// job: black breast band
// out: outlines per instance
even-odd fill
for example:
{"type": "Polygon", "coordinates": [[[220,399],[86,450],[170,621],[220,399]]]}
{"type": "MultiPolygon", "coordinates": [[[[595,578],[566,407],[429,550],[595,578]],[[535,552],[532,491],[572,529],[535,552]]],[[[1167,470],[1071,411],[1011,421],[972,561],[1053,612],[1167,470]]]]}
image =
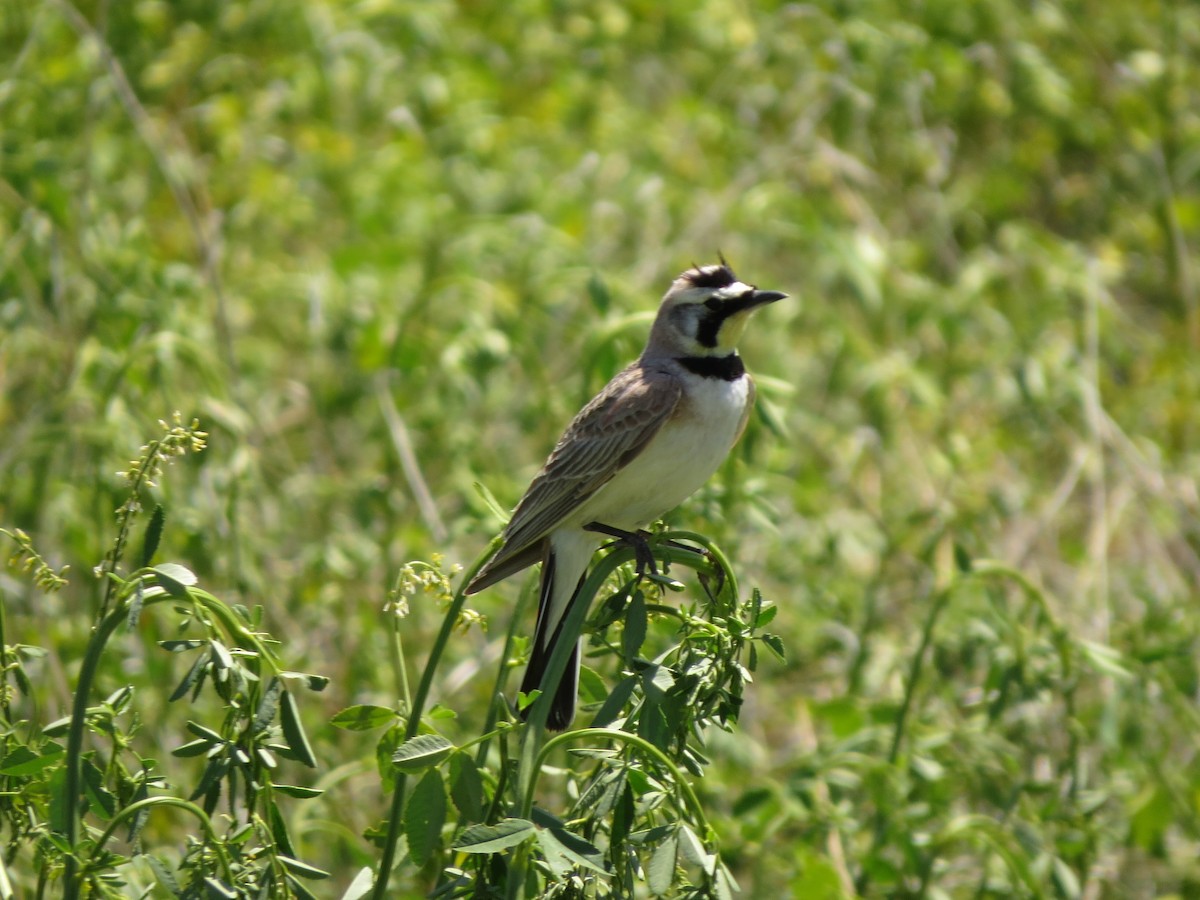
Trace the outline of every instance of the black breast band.
{"type": "Polygon", "coordinates": [[[742,359],[735,352],[725,356],[681,357],[676,360],[689,371],[703,377],[720,379],[732,382],[743,376],[746,370],[742,359]]]}

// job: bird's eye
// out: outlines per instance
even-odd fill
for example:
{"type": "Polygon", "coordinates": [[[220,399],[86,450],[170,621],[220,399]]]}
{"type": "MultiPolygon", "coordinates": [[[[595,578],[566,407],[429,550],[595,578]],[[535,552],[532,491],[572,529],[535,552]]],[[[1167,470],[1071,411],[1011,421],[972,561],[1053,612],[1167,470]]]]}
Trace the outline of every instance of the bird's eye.
{"type": "Polygon", "coordinates": [[[720,300],[716,297],[709,297],[704,304],[707,309],[715,311],[721,308],[722,304],[720,300]]]}

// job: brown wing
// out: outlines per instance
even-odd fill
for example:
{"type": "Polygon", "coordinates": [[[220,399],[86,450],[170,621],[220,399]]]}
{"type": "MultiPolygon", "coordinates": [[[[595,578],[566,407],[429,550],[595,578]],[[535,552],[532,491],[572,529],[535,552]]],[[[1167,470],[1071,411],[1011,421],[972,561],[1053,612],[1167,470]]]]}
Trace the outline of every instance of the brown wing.
{"type": "Polygon", "coordinates": [[[468,593],[476,592],[542,559],[542,543],[547,534],[640,452],[675,411],[682,394],[682,384],[674,374],[635,363],[621,372],[576,416],[521,499],[504,533],[504,544],[469,586],[468,593]]]}

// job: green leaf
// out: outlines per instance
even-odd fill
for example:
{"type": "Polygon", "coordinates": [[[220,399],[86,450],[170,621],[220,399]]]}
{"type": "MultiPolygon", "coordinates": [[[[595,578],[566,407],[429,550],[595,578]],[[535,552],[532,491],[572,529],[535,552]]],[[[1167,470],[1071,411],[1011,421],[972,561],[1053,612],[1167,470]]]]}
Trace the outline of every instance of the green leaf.
{"type": "Polygon", "coordinates": [[[374,753],[377,771],[381,780],[382,788],[389,793],[393,788],[397,773],[391,759],[392,755],[404,740],[404,728],[397,723],[385,729],[376,743],[374,753]]]}
{"type": "Polygon", "coordinates": [[[734,900],[735,896],[740,893],[740,887],[727,867],[724,863],[719,863],[713,876],[718,900],[734,900]]]}
{"type": "Polygon", "coordinates": [[[204,883],[209,897],[221,900],[237,900],[239,893],[235,890],[230,888],[221,881],[211,876],[205,876],[204,883]]]}
{"type": "Polygon", "coordinates": [[[114,715],[119,715],[125,711],[131,703],[134,695],[134,688],[130,685],[126,685],[114,692],[104,699],[104,705],[108,706],[112,711],[114,715]]]}
{"type": "Polygon", "coordinates": [[[19,746],[6,756],[0,764],[0,774],[11,776],[27,776],[36,774],[60,761],[64,755],[64,748],[53,742],[48,742],[38,753],[26,746],[19,746]]]}
{"type": "Polygon", "coordinates": [[[147,862],[157,882],[173,896],[181,896],[181,889],[178,881],[166,862],[153,855],[145,855],[140,857],[147,862]]]}
{"type": "Polygon", "coordinates": [[[339,900],[360,900],[371,892],[374,882],[374,873],[370,867],[363,867],[358,872],[339,900]]]}
{"type": "Polygon", "coordinates": [[[329,677],[307,673],[291,671],[283,671],[278,674],[281,679],[302,681],[308,689],[317,692],[323,691],[330,681],[329,677]]]}
{"type": "Polygon", "coordinates": [[[446,815],[446,804],[445,791],[441,772],[435,768],[428,771],[416,785],[405,807],[404,832],[408,842],[409,855],[419,868],[428,862],[439,843],[446,815]]]}
{"type": "Polygon", "coordinates": [[[1077,645],[1086,659],[1100,672],[1111,676],[1122,681],[1127,681],[1133,678],[1133,674],[1124,664],[1122,654],[1113,647],[1084,639],[1079,639],[1077,645]]]}
{"type": "Polygon", "coordinates": [[[953,554],[956,568],[960,574],[966,574],[971,572],[972,568],[972,560],[969,551],[956,540],[953,544],[953,554]]]}
{"type": "Polygon", "coordinates": [[[349,707],[334,715],[330,721],[336,727],[350,731],[363,731],[389,724],[396,719],[396,713],[391,709],[384,707],[364,704],[349,707]]]}
{"type": "Polygon", "coordinates": [[[599,703],[605,700],[609,694],[606,682],[595,670],[588,666],[581,664],[579,675],[579,692],[580,702],[584,704],[599,703]]]}
{"type": "Polygon", "coordinates": [[[161,538],[165,521],[165,510],[161,504],[156,504],[145,530],[140,558],[139,568],[144,568],[149,566],[159,545],[161,538]]]}
{"type": "Polygon", "coordinates": [[[341,895],[341,900],[360,900],[370,893],[374,885],[374,871],[366,865],[359,869],[359,874],[354,876],[354,881],[350,882],[345,892],[341,895]]]}
{"type": "Polygon", "coordinates": [[[626,660],[633,660],[638,656],[646,635],[648,622],[645,601],[642,591],[637,590],[632,593],[626,609],[622,639],[622,651],[626,660]]]}
{"type": "MultiPolygon", "coordinates": [[[[600,771],[580,794],[576,807],[587,810],[590,818],[597,819],[606,818],[616,804],[621,791],[626,781],[625,767],[612,767],[600,771]]],[[[616,760],[611,750],[594,750],[587,748],[572,749],[573,755],[602,760],[616,760]]],[[[535,824],[543,824],[535,817],[535,824]]]]}
{"type": "Polygon", "coordinates": [[[291,837],[281,811],[276,803],[272,802],[268,804],[267,811],[271,833],[279,852],[294,858],[297,856],[291,837]]]}
{"type": "Polygon", "coordinates": [[[439,735],[428,734],[415,737],[401,745],[392,755],[392,762],[399,771],[411,774],[439,764],[454,750],[454,745],[445,738],[439,735]]]}
{"type": "Polygon", "coordinates": [[[542,692],[540,688],[528,692],[518,691],[517,698],[517,709],[522,713],[526,710],[541,696],[542,692]]]}
{"type": "Polygon", "coordinates": [[[315,880],[322,880],[330,877],[330,873],[324,870],[285,855],[279,854],[276,858],[291,872],[300,877],[315,880]]]}
{"type": "Polygon", "coordinates": [[[598,728],[607,727],[621,715],[638,682],[638,676],[631,676],[624,679],[616,685],[596,715],[590,726],[598,728]]]}
{"type": "Polygon", "coordinates": [[[128,607],[127,620],[127,627],[131,629],[136,628],[139,621],[146,597],[143,582],[139,579],[135,585],[133,598],[128,607]]]}
{"type": "Polygon", "coordinates": [[[1060,895],[1070,900],[1074,900],[1081,895],[1081,886],[1077,875],[1067,862],[1060,857],[1055,857],[1052,866],[1053,878],[1058,888],[1060,895]]]}
{"type": "Polygon", "coordinates": [[[171,751],[171,755],[176,757],[183,758],[199,756],[207,752],[214,746],[213,742],[207,739],[198,739],[180,746],[171,751]]]}
{"type": "Polygon", "coordinates": [[[587,293],[593,304],[602,316],[607,313],[611,305],[611,296],[606,284],[597,272],[593,272],[589,277],[586,285],[587,293]]]}
{"type": "Polygon", "coordinates": [[[581,837],[562,828],[552,827],[537,830],[537,837],[547,863],[555,873],[561,877],[577,867],[608,875],[603,852],[581,837]]]}
{"type": "Polygon", "coordinates": [[[478,822],[483,818],[484,786],[478,769],[471,756],[463,752],[456,752],[450,758],[449,766],[450,778],[450,795],[457,809],[468,822],[478,822]]]}
{"type": "Polygon", "coordinates": [[[1160,785],[1142,791],[1135,800],[1131,802],[1132,812],[1130,819],[1130,835],[1134,845],[1151,854],[1163,852],[1163,839],[1173,820],[1173,806],[1169,794],[1160,785]]]}
{"type": "MultiPolygon", "coordinates": [[[[136,845],[145,826],[149,820],[150,808],[144,807],[131,817],[125,843],[136,845]]],[[[136,788],[124,805],[128,806],[149,798],[148,773],[151,767],[146,760],[142,760],[143,770],[142,777],[138,779],[136,788]]]]}
{"type": "MultiPolygon", "coordinates": [[[[52,839],[65,833],[66,829],[66,781],[67,767],[63,766],[50,771],[50,813],[49,817],[52,839]]],[[[69,846],[65,851],[70,852],[69,846]]]]}
{"type": "Polygon", "coordinates": [[[678,831],[672,830],[670,834],[656,847],[651,855],[647,865],[647,883],[650,890],[653,894],[663,895],[668,893],[674,881],[677,866],[678,846],[678,831]]]}
{"type": "Polygon", "coordinates": [[[84,792],[88,800],[91,812],[104,820],[110,819],[116,810],[117,800],[104,784],[104,776],[100,769],[89,759],[84,759],[82,769],[84,792]]]}
{"type": "Polygon", "coordinates": [[[174,702],[182,698],[194,687],[198,692],[208,671],[208,667],[212,657],[211,647],[207,652],[198,655],[187,673],[169,697],[169,702],[174,702]]]}
{"type": "Polygon", "coordinates": [[[780,662],[786,662],[786,656],[783,641],[779,636],[771,633],[766,633],[761,636],[762,643],[770,649],[780,662]]]}
{"type": "Polygon", "coordinates": [[[292,893],[296,900],[319,900],[295,874],[289,871],[285,871],[286,881],[292,893]]]}
{"type": "Polygon", "coordinates": [[[209,641],[210,647],[212,651],[212,660],[216,668],[223,670],[232,669],[235,664],[232,655],[227,647],[221,641],[213,639],[209,641]]]}
{"type": "Polygon", "coordinates": [[[779,609],[777,605],[763,606],[757,614],[754,625],[755,629],[764,627],[772,621],[773,621],[777,614],[779,609]]]}
{"type": "Polygon", "coordinates": [[[532,822],[519,818],[509,818],[492,825],[474,825],[464,830],[453,843],[453,849],[468,853],[495,853],[518,845],[529,839],[536,832],[532,822]]]}
{"type": "Polygon", "coordinates": [[[271,787],[275,791],[294,798],[301,799],[307,799],[323,795],[326,791],[323,789],[294,785],[275,784],[271,787]]]}
{"type": "Polygon", "coordinates": [[[182,639],[180,640],[166,640],[157,642],[160,647],[170,652],[181,652],[198,648],[202,646],[206,646],[208,642],[202,639],[182,639]]]}
{"type": "Polygon", "coordinates": [[[284,690],[281,699],[280,709],[282,730],[289,747],[298,761],[311,768],[316,768],[317,764],[316,759],[302,725],[298,709],[293,696],[290,691],[284,690]]]}
{"type": "Polygon", "coordinates": [[[510,517],[511,513],[504,509],[487,487],[482,482],[474,482],[475,490],[499,522],[507,523],[510,517]]]}
{"type": "Polygon", "coordinates": [[[182,566],[171,563],[164,563],[151,569],[155,573],[158,584],[162,587],[172,596],[178,599],[189,599],[187,587],[197,584],[197,578],[191,571],[182,566]]]}
{"type": "Polygon", "coordinates": [[[669,750],[670,732],[666,711],[663,707],[665,694],[659,682],[665,667],[653,666],[642,675],[644,694],[644,698],[638,723],[637,734],[665,752],[669,750]]]}
{"type": "Polygon", "coordinates": [[[796,856],[799,873],[790,883],[791,896],[809,898],[813,900],[844,900],[845,896],[837,868],[827,858],[816,851],[805,847],[796,847],[796,856]]]}
{"type": "Polygon", "coordinates": [[[251,724],[252,733],[260,734],[268,728],[274,719],[279,707],[280,698],[283,688],[282,682],[277,678],[272,678],[263,692],[251,724]]]}
{"type": "Polygon", "coordinates": [[[682,824],[679,829],[680,847],[684,857],[688,862],[699,867],[704,871],[710,871],[713,858],[707,851],[697,835],[687,824],[682,824]]]}
{"type": "Polygon", "coordinates": [[[776,797],[775,791],[768,787],[758,787],[747,790],[733,803],[732,808],[733,815],[738,818],[747,817],[753,814],[760,808],[772,802],[776,797]]]}
{"type": "Polygon", "coordinates": [[[205,797],[205,809],[210,812],[219,798],[220,783],[227,773],[230,767],[228,755],[222,754],[217,756],[210,758],[203,771],[198,785],[189,798],[193,801],[201,797],[205,797]]]}
{"type": "Polygon", "coordinates": [[[185,726],[189,731],[198,737],[206,739],[211,743],[221,743],[225,742],[225,738],[217,732],[199,723],[189,720],[185,726]]]}
{"type": "Polygon", "coordinates": [[[623,776],[614,787],[612,804],[597,804],[597,816],[607,815],[608,811],[612,809],[610,844],[617,846],[623,846],[626,842],[629,832],[636,820],[636,806],[632,790],[623,776]]]}

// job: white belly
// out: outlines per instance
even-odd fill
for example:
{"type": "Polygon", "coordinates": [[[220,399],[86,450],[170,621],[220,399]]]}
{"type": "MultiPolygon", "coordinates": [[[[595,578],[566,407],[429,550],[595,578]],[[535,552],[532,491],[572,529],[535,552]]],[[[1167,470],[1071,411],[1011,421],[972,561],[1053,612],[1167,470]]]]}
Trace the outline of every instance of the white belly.
{"type": "Polygon", "coordinates": [[[634,530],[645,526],[680,504],[706,482],[725,459],[736,440],[749,400],[749,378],[740,378],[733,382],[705,378],[689,390],[689,411],[667,422],[638,456],[630,462],[567,519],[568,523],[579,527],[594,521],[625,530],[634,530]]]}

